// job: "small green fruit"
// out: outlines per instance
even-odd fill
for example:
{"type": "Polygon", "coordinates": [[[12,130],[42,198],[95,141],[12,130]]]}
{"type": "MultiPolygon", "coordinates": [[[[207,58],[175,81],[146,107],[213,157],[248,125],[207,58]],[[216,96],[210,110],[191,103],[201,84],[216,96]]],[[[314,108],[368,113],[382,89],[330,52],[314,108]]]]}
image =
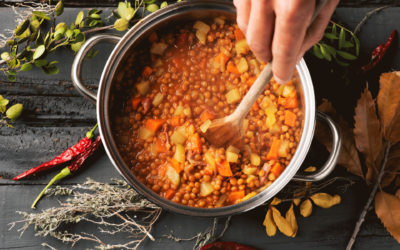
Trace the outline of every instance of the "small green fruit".
{"type": "Polygon", "coordinates": [[[159,10],[159,6],[155,4],[150,4],[147,8],[148,11],[150,12],[154,12],[158,10],[159,10]]]}
{"type": "Polygon", "coordinates": [[[23,105],[21,104],[16,104],[12,106],[6,111],[6,113],[7,117],[12,120],[16,120],[21,114],[23,110],[23,105]]]}

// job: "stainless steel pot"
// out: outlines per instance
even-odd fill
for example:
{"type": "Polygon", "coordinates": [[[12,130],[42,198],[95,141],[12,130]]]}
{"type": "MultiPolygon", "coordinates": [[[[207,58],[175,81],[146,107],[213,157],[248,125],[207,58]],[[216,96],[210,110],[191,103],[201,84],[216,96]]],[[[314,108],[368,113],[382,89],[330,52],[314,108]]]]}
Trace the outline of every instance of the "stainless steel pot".
{"type": "Polygon", "coordinates": [[[295,77],[296,77],[303,107],[304,119],[303,133],[297,150],[290,163],[280,177],[268,188],[253,198],[235,205],[219,208],[207,209],[184,206],[165,199],[152,191],[138,180],[131,172],[119,153],[111,128],[110,119],[110,103],[113,79],[116,71],[126,58],[129,52],[143,40],[147,38],[154,30],[159,30],[184,21],[207,19],[224,16],[227,20],[235,22],[236,16],[236,10],[232,3],[212,0],[195,1],[178,3],[162,9],[148,16],[140,23],[126,33],[122,38],[114,35],[102,34],[91,37],[81,48],[74,61],[71,74],[75,86],[82,95],[93,103],[97,105],[97,115],[100,133],[107,153],[114,166],[123,177],[133,188],[153,202],[168,210],[182,214],[203,217],[214,217],[227,216],[244,212],[256,207],[273,197],[291,180],[306,181],[312,182],[321,180],[328,176],[334,168],[338,159],[341,147],[340,132],[333,120],[321,112],[316,111],[313,85],[305,62],[303,58],[296,67],[295,77]],[[316,118],[325,122],[331,128],[333,141],[331,154],[324,166],[314,173],[302,173],[298,171],[308,151],[313,137],[316,118]],[[102,74],[97,95],[91,92],[82,82],[82,67],[87,53],[95,46],[101,43],[110,43],[117,44],[107,62],[102,74]]]}

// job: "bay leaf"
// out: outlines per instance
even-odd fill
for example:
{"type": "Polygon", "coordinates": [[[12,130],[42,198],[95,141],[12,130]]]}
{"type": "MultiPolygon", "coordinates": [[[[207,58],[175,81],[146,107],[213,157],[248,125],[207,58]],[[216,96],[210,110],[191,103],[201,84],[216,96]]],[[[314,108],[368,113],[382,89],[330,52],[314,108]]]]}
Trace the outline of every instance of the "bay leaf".
{"type": "Polygon", "coordinates": [[[295,237],[297,233],[298,229],[298,226],[296,218],[294,213],[293,206],[293,202],[290,207],[286,214],[286,219],[288,223],[289,223],[293,231],[293,235],[292,233],[291,237],[295,237]]]}
{"type": "Polygon", "coordinates": [[[277,227],[273,219],[272,214],[271,208],[269,208],[267,213],[263,224],[266,228],[266,233],[267,231],[268,236],[274,236],[276,233],[277,227]]]}
{"type": "Polygon", "coordinates": [[[279,230],[284,234],[288,236],[292,236],[293,234],[293,230],[291,226],[286,219],[282,217],[280,213],[275,207],[271,206],[272,213],[274,221],[276,224],[279,230]]]}
{"type": "Polygon", "coordinates": [[[300,214],[304,216],[305,217],[309,217],[307,216],[311,215],[312,211],[312,204],[310,200],[309,199],[305,199],[307,200],[304,200],[300,207],[300,214]]]}

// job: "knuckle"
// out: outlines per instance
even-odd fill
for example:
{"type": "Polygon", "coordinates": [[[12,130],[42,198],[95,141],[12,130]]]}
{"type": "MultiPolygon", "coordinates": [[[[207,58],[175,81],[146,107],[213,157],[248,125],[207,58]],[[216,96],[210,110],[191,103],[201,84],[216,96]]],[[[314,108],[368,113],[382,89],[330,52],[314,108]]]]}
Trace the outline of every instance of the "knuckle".
{"type": "Polygon", "coordinates": [[[285,61],[289,61],[293,60],[297,56],[295,51],[290,48],[281,46],[275,46],[273,49],[272,53],[274,58],[274,60],[285,61]]]}

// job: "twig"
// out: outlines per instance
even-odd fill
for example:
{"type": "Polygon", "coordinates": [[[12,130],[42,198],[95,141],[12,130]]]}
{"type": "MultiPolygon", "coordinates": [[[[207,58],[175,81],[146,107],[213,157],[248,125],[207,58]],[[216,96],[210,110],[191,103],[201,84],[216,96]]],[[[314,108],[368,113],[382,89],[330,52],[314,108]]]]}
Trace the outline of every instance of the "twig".
{"type": "Polygon", "coordinates": [[[380,170],[375,185],[374,183],[373,189],[364,208],[356,225],[355,229],[351,238],[346,248],[346,250],[350,250],[352,247],[355,241],[355,239],[365,218],[366,213],[369,211],[370,205],[374,198],[378,188],[380,185],[381,179],[385,171],[384,171],[386,163],[388,159],[389,152],[392,145],[389,141],[387,145],[385,152],[384,159],[380,170]]]}
{"type": "Polygon", "coordinates": [[[364,18],[356,27],[353,33],[356,34],[358,31],[361,25],[374,13],[376,13],[383,9],[393,6],[394,5],[389,5],[381,7],[380,7],[366,14],[364,18]]]}

